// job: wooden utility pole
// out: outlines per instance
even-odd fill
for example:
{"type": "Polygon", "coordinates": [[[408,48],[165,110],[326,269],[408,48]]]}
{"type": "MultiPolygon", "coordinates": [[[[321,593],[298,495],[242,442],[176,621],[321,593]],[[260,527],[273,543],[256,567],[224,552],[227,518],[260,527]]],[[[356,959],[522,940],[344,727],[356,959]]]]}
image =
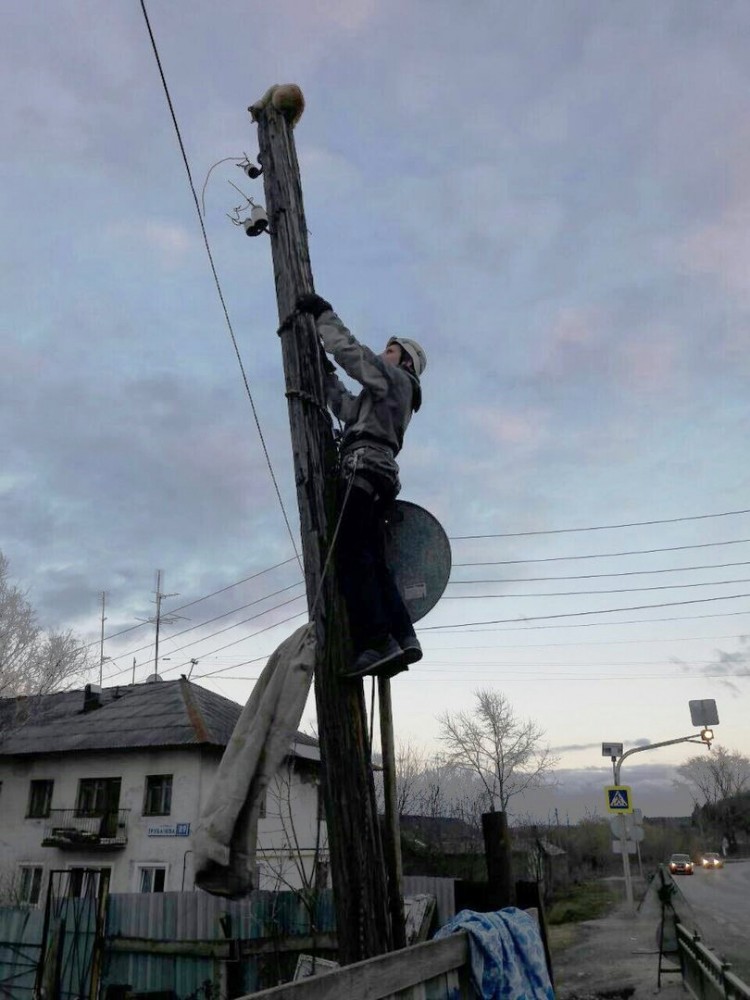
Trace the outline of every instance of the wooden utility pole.
{"type": "Polygon", "coordinates": [[[481,820],[484,840],[488,879],[488,905],[494,910],[513,905],[513,888],[511,868],[511,844],[506,812],[492,812],[482,814],[481,820]]]}
{"type": "Polygon", "coordinates": [[[308,608],[315,625],[318,648],[315,687],[325,803],[340,959],[344,965],[392,950],[394,937],[388,903],[385,863],[378,820],[362,681],[340,680],[340,673],[351,651],[346,618],[335,580],[334,560],[327,557],[336,522],[335,447],[325,397],[319,345],[313,318],[292,313],[298,295],[314,291],[298,163],[292,129],[293,116],[276,108],[271,92],[250,108],[257,125],[280,323],[280,332],[299,511],[308,608]]]}
{"type": "Polygon", "coordinates": [[[391,914],[395,949],[406,947],[405,923],[402,891],[401,887],[403,876],[400,834],[400,825],[397,796],[397,771],[395,757],[390,679],[386,677],[378,677],[378,692],[383,774],[385,829],[385,849],[387,865],[389,906],[391,914]]]}

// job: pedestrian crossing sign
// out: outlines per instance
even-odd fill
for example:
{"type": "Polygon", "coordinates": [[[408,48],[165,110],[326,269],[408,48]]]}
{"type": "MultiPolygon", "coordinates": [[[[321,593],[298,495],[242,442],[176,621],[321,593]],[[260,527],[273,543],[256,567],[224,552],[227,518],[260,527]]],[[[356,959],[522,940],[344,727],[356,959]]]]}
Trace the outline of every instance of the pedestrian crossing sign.
{"type": "Polygon", "coordinates": [[[629,786],[609,786],[605,789],[607,796],[607,808],[610,813],[616,813],[629,814],[633,812],[632,794],[629,786]]]}

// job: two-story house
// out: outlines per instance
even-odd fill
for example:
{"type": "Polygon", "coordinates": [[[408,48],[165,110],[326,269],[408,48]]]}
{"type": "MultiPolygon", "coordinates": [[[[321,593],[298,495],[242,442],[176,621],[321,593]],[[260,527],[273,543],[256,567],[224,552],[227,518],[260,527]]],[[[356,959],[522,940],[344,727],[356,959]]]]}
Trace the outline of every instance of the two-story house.
{"type": "MultiPolygon", "coordinates": [[[[103,689],[95,686],[33,698],[0,698],[0,900],[36,904],[43,898],[50,870],[70,870],[71,893],[84,893],[87,880],[99,878],[88,870],[109,870],[111,892],[193,891],[194,885],[191,839],[223,752],[241,712],[241,706],[184,678],[172,681],[156,681],[103,689]]],[[[297,888],[304,884],[327,885],[328,858],[325,828],[319,803],[319,752],[316,740],[298,733],[288,757],[267,792],[258,830],[256,852],[259,888],[297,888]]]]}

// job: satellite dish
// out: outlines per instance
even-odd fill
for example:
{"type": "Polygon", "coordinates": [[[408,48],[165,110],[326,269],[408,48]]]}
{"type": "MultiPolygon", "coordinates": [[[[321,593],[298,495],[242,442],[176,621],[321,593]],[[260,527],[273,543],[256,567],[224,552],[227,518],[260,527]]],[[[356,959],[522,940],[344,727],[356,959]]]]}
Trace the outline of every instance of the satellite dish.
{"type": "Polygon", "coordinates": [[[149,675],[146,679],[145,683],[149,683],[162,682],[163,678],[158,674],[154,673],[154,674],[149,675]]]}
{"type": "Polygon", "coordinates": [[[396,500],[388,514],[385,523],[385,557],[413,622],[420,620],[433,608],[443,594],[449,578],[452,560],[449,540],[444,530],[435,517],[422,507],[407,501],[396,500]]]}

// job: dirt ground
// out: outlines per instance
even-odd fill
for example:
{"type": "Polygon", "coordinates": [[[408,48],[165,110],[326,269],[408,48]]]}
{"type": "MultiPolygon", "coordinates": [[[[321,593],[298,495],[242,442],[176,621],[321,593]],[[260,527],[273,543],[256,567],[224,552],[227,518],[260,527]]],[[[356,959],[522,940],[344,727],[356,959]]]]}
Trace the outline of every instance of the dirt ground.
{"type": "Polygon", "coordinates": [[[605,918],[551,928],[550,939],[557,1000],[642,1000],[656,996],[663,1000],[684,1000],[688,995],[683,988],[676,954],[666,954],[659,960],[659,937],[661,918],[661,909],[654,882],[647,892],[645,884],[636,886],[636,897],[642,900],[634,913],[623,903],[605,918]]]}
{"type": "MultiPolygon", "coordinates": [[[[658,985],[660,963],[658,946],[661,910],[654,886],[648,890],[634,915],[623,904],[605,918],[549,929],[557,1000],[637,1000],[657,996],[663,1000],[684,1000],[689,994],[683,990],[676,954],[666,954],[662,960],[661,989],[658,985]]],[[[731,939],[727,928],[712,921],[706,913],[696,913],[682,897],[673,902],[683,923],[699,932],[706,947],[726,950],[731,957],[733,971],[746,981],[750,981],[750,959],[747,955],[746,939],[731,939]]]]}
{"type": "MultiPolygon", "coordinates": [[[[655,908],[633,916],[623,906],[606,918],[552,929],[551,946],[557,1000],[593,1000],[599,998],[640,1000],[657,995],[665,1000],[686,996],[679,973],[662,973],[661,990],[657,988],[659,961],[657,938],[659,926],[659,911],[655,908]]],[[[676,969],[676,964],[665,957],[661,967],[676,969]]]]}

